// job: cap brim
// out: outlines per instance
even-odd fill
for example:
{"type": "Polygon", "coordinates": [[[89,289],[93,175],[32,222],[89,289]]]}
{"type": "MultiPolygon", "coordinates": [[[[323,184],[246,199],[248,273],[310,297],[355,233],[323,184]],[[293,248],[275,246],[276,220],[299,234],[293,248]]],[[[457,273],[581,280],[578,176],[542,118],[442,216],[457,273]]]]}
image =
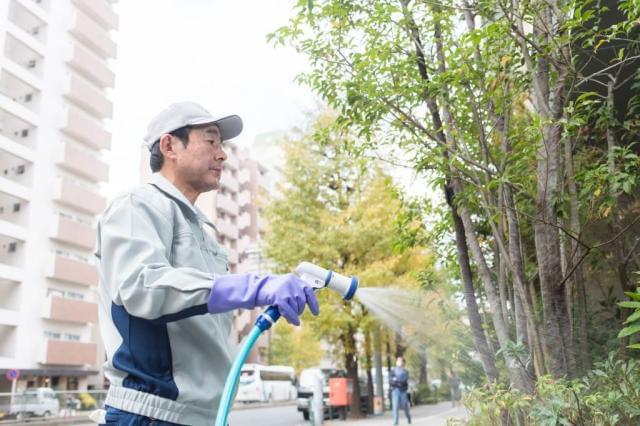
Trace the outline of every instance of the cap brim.
{"type": "Polygon", "coordinates": [[[215,119],[212,121],[208,120],[195,123],[191,125],[209,124],[209,123],[217,125],[220,131],[222,141],[226,140],[233,139],[241,133],[243,129],[243,123],[241,118],[237,115],[232,115],[219,118],[215,119]]]}

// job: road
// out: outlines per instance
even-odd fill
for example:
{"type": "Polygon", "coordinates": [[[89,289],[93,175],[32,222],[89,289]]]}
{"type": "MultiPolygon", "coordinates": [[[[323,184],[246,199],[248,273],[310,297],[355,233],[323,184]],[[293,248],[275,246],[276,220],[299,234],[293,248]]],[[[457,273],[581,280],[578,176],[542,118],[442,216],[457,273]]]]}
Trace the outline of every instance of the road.
{"type": "Polygon", "coordinates": [[[294,405],[264,406],[253,408],[245,408],[230,412],[229,422],[230,426],[296,426],[309,425],[303,421],[302,414],[297,411],[295,403],[294,405]]]}
{"type": "MultiPolygon", "coordinates": [[[[296,409],[295,404],[269,406],[260,404],[255,406],[246,406],[231,412],[229,419],[230,426],[308,426],[309,422],[304,422],[302,416],[296,409]]],[[[413,422],[416,426],[445,426],[449,417],[466,418],[466,413],[462,406],[452,407],[448,401],[439,404],[411,407],[413,422]]],[[[330,422],[324,421],[328,425],[345,426],[352,425],[361,426],[384,425],[391,424],[391,413],[387,411],[383,416],[369,417],[365,419],[342,421],[335,420],[330,422]]],[[[41,421],[34,423],[25,423],[30,426],[40,425],[55,426],[72,424],[64,419],[50,419],[46,421],[41,421]]],[[[95,426],[95,424],[78,419],[81,422],[74,422],[74,426],[95,426]]],[[[405,422],[403,413],[401,413],[401,424],[405,422]]],[[[5,423],[0,421],[0,426],[5,423]]]]}

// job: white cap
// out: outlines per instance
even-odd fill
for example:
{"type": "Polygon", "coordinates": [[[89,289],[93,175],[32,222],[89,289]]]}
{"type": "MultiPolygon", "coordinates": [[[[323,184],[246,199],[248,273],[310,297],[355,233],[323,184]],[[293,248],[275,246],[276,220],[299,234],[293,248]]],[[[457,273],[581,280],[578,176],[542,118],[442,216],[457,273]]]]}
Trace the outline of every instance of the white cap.
{"type": "Polygon", "coordinates": [[[216,124],[220,131],[222,140],[232,139],[241,133],[243,126],[242,119],[237,115],[224,116],[216,118],[201,106],[196,103],[186,101],[172,104],[159,113],[153,118],[148,126],[146,134],[144,138],[145,144],[150,151],[155,142],[159,140],[161,136],[183,127],[193,125],[216,124]]]}

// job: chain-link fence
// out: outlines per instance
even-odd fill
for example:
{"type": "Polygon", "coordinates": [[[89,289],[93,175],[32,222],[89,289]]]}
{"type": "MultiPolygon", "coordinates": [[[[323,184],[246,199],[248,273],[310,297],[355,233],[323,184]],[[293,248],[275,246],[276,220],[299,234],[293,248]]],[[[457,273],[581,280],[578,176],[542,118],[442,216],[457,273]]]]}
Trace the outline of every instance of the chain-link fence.
{"type": "Polygon", "coordinates": [[[92,411],[99,408],[104,408],[104,403],[106,396],[106,390],[70,391],[55,391],[49,388],[35,388],[13,393],[0,393],[0,423],[11,420],[24,420],[40,418],[70,418],[88,415],[92,411]]]}

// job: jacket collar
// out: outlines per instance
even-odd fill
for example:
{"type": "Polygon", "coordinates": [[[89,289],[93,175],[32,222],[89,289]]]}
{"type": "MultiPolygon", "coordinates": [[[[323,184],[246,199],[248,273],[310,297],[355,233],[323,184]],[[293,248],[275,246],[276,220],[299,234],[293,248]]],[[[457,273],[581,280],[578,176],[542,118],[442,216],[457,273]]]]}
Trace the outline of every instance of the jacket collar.
{"type": "Polygon", "coordinates": [[[188,200],[182,192],[160,173],[154,173],[150,183],[155,186],[161,191],[176,201],[180,203],[190,211],[202,222],[215,229],[215,225],[207,218],[205,214],[188,200]]]}

